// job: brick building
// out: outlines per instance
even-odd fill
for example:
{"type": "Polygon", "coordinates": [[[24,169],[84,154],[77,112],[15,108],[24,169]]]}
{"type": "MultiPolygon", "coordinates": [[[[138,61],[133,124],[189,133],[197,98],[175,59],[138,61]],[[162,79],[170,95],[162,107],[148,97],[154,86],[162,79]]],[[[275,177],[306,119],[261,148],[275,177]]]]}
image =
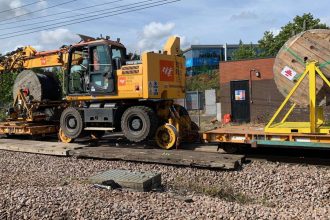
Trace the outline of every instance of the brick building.
{"type": "Polygon", "coordinates": [[[219,64],[220,82],[220,98],[222,115],[231,113],[233,121],[240,122],[247,122],[264,123],[268,121],[282,102],[284,98],[277,89],[276,85],[273,79],[274,77],[273,72],[274,58],[266,58],[262,59],[258,59],[235,61],[222,62],[219,64]]]}

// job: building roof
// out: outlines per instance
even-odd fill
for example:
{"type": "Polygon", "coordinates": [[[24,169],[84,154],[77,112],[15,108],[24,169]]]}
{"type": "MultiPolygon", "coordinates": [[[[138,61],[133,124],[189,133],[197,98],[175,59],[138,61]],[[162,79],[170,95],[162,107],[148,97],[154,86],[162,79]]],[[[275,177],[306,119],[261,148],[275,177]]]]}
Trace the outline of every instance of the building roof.
{"type": "Polygon", "coordinates": [[[273,59],[277,58],[273,56],[268,56],[266,57],[258,57],[243,59],[236,60],[232,60],[222,61],[222,63],[228,63],[232,62],[233,63],[235,62],[248,61],[260,60],[265,59],[273,59]]]}
{"type": "MultiPolygon", "coordinates": [[[[227,47],[228,48],[234,48],[232,47],[236,48],[239,47],[239,44],[219,44],[215,45],[192,45],[188,48],[184,50],[183,49],[183,53],[185,53],[191,50],[196,49],[202,49],[215,48],[219,48],[219,49],[227,47]]],[[[258,46],[258,44],[251,44],[254,46],[258,46]]],[[[243,44],[246,45],[251,45],[249,44],[243,44]]]]}

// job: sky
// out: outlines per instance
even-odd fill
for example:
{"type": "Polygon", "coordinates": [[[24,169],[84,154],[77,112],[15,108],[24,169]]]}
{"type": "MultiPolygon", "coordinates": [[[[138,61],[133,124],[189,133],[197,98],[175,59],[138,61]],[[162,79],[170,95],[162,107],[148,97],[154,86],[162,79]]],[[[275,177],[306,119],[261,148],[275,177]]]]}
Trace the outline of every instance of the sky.
{"type": "Polygon", "coordinates": [[[162,2],[169,2],[174,0],[35,0],[0,0],[0,54],[12,51],[18,47],[30,45],[39,50],[47,50],[56,49],[64,45],[69,45],[79,41],[78,33],[94,37],[109,35],[113,39],[120,38],[122,43],[132,52],[140,53],[144,51],[157,50],[161,49],[168,36],[176,35],[181,37],[181,46],[184,50],[192,44],[222,44],[226,43],[233,44],[238,43],[240,39],[245,43],[257,43],[265,31],[272,31],[277,34],[281,27],[289,22],[297,15],[309,12],[326,24],[330,25],[330,16],[327,10],[329,0],[318,0],[313,2],[305,0],[232,0],[228,1],[220,0],[183,0],[147,9],[125,13],[125,10],[131,10],[139,4],[143,7],[162,2]],[[76,19],[70,23],[94,18],[93,16],[106,17],[77,24],[67,25],[68,20],[76,19]],[[33,33],[21,36],[22,31],[33,33]],[[102,6],[91,7],[102,3],[102,6]],[[27,4],[32,4],[25,7],[20,7],[27,4]],[[112,15],[118,13],[123,14],[112,15]]]}

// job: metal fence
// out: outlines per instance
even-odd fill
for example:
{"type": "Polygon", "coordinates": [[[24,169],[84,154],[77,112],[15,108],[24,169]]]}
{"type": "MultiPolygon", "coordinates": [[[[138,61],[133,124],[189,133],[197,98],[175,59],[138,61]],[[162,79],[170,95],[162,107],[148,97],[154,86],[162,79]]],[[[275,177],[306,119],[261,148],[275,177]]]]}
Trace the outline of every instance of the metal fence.
{"type": "MultiPolygon", "coordinates": [[[[214,90],[207,90],[203,91],[190,91],[186,92],[186,98],[184,99],[177,99],[176,102],[178,104],[185,107],[189,112],[190,110],[190,116],[194,122],[198,124],[199,126],[201,125],[201,121],[203,118],[216,117],[217,117],[218,120],[218,116],[220,109],[216,102],[216,91],[214,90]]],[[[220,112],[219,118],[221,118],[221,114],[220,112]]]]}
{"type": "Polygon", "coordinates": [[[196,91],[187,91],[186,94],[186,98],[184,99],[177,99],[176,102],[178,104],[185,107],[188,111],[193,110],[204,110],[205,104],[205,97],[204,92],[196,91]]]}

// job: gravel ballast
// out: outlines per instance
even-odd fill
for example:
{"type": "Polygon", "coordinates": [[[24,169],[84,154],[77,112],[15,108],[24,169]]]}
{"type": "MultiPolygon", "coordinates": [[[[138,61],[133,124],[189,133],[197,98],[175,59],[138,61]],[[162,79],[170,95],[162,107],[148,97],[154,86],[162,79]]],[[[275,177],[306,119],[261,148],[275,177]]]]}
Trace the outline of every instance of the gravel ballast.
{"type": "Polygon", "coordinates": [[[309,165],[294,165],[257,161],[246,164],[239,171],[218,171],[210,170],[116,161],[86,160],[70,158],[0,151],[0,219],[329,219],[330,213],[330,169],[326,167],[320,167],[309,165]],[[125,189],[121,190],[108,190],[95,188],[86,181],[88,177],[109,169],[125,169],[135,171],[149,171],[162,173],[163,192],[136,192],[125,189]]]}

